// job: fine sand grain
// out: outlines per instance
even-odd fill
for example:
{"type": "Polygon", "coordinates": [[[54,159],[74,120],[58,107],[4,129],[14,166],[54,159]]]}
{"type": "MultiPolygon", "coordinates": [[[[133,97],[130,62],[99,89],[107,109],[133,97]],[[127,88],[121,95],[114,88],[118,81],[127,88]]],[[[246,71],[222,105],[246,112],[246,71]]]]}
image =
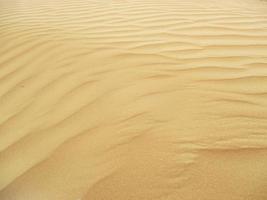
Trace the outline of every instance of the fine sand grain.
{"type": "Polygon", "coordinates": [[[0,200],[267,200],[267,1],[257,0],[0,0],[0,200]]]}

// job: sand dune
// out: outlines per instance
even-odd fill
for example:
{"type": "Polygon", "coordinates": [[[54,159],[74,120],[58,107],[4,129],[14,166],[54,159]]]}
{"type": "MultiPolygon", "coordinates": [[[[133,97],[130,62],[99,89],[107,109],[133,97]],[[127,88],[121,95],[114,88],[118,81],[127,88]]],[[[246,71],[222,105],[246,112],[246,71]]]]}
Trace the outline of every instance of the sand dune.
{"type": "Polygon", "coordinates": [[[110,1],[58,0],[0,0],[0,200],[7,200],[227,200],[267,200],[267,10],[267,1],[253,0],[142,0],[114,0],[110,1]]]}

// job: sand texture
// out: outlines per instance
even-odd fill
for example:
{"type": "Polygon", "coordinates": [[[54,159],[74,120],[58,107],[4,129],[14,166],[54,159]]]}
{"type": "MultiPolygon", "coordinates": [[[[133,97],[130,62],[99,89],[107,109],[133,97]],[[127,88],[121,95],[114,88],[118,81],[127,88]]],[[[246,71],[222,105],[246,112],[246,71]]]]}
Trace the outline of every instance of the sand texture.
{"type": "Polygon", "coordinates": [[[0,0],[0,200],[267,200],[267,1],[259,0],[0,0]]]}

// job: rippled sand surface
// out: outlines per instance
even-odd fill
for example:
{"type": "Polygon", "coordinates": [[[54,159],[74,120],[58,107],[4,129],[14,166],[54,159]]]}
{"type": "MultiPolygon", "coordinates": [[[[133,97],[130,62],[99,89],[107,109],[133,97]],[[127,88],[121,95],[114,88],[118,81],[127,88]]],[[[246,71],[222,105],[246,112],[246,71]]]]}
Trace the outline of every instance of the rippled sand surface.
{"type": "Polygon", "coordinates": [[[252,0],[70,0],[0,0],[0,200],[267,200],[267,1],[252,0]]]}

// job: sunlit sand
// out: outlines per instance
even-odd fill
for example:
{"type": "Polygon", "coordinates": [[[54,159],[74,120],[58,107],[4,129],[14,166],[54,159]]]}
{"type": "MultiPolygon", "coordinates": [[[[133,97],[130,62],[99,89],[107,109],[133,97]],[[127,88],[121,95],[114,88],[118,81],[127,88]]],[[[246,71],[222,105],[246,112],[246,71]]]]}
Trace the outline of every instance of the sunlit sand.
{"type": "Polygon", "coordinates": [[[267,200],[267,1],[252,0],[66,0],[0,0],[0,200],[267,200]]]}

